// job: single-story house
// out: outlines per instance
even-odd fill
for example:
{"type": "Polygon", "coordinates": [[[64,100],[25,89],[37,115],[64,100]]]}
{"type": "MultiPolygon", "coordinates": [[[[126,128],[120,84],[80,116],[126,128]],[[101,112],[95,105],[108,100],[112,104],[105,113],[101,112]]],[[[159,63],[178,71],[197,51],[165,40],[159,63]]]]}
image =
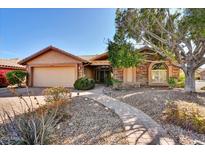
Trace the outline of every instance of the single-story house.
{"type": "Polygon", "coordinates": [[[13,70],[25,70],[25,66],[19,65],[18,63],[19,59],[15,58],[11,59],[0,59],[0,87],[5,86],[9,85],[8,84],[8,83],[6,79],[6,73],[13,70]]]}
{"type": "Polygon", "coordinates": [[[155,53],[154,51],[147,47],[142,48],[138,51],[146,56],[144,63],[137,67],[125,68],[113,68],[111,64],[108,60],[109,56],[107,52],[99,55],[93,55],[77,56],[65,51],[55,47],[50,46],[24,59],[19,62],[20,65],[25,65],[27,70],[29,74],[28,79],[28,85],[36,87],[48,87],[57,86],[72,87],[75,81],[82,76],[86,76],[94,79],[98,83],[103,83],[111,72],[114,78],[122,81],[128,84],[152,85],[157,86],[161,85],[165,86],[169,77],[179,77],[179,68],[173,65],[172,61],[166,60],[161,60],[160,56],[155,53]]]}

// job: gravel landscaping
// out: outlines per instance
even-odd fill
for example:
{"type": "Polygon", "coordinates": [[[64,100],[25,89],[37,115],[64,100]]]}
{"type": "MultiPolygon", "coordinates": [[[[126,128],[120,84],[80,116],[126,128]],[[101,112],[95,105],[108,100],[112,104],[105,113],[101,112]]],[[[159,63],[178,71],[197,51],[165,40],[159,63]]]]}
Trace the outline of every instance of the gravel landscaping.
{"type": "Polygon", "coordinates": [[[128,144],[127,140],[125,139],[125,135],[123,125],[121,119],[112,111],[99,103],[84,97],[75,97],[72,101],[70,105],[69,105],[65,108],[65,112],[66,112],[70,115],[70,119],[68,119],[57,126],[56,135],[58,139],[54,144],[73,144],[77,145],[82,144],[128,144]]]}
{"type": "Polygon", "coordinates": [[[129,104],[141,110],[150,116],[164,128],[170,136],[174,138],[176,143],[181,144],[195,144],[197,140],[198,141],[205,142],[205,134],[199,134],[195,132],[188,130],[183,129],[180,127],[171,124],[167,124],[162,121],[161,118],[163,112],[167,103],[171,101],[183,101],[193,103],[193,102],[199,104],[203,106],[205,106],[205,93],[197,93],[191,94],[183,93],[185,92],[181,89],[177,89],[171,90],[167,88],[141,88],[129,90],[113,90],[110,88],[105,88],[104,91],[105,94],[124,102],[129,104]]]}

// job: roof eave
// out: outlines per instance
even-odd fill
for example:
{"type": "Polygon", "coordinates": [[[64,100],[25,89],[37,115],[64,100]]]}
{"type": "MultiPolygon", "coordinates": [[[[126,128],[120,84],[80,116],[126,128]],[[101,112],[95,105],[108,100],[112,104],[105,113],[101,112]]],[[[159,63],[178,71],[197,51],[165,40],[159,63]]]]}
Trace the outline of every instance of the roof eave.
{"type": "Polygon", "coordinates": [[[70,56],[77,60],[81,61],[82,62],[88,62],[88,61],[79,57],[69,53],[63,50],[52,46],[49,46],[35,53],[30,56],[27,57],[19,61],[18,64],[22,65],[26,65],[27,62],[43,54],[52,49],[56,50],[56,51],[60,52],[65,55],[68,56],[70,56]]]}

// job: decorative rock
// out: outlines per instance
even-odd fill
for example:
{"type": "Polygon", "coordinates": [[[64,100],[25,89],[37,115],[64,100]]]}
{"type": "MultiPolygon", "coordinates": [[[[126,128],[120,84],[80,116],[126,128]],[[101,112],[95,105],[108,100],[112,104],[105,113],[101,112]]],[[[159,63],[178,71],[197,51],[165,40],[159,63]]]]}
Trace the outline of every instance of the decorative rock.
{"type": "Polygon", "coordinates": [[[73,123],[69,123],[69,126],[73,126],[74,124],[73,123]]]}

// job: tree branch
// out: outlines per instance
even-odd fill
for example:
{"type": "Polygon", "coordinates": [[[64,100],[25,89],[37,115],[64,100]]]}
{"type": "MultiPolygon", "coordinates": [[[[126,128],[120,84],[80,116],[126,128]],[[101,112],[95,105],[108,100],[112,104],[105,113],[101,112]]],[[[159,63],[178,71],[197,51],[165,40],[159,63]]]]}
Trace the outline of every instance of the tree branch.
{"type": "Polygon", "coordinates": [[[194,66],[194,69],[196,69],[200,67],[201,65],[205,64],[205,57],[201,58],[194,66]]]}

